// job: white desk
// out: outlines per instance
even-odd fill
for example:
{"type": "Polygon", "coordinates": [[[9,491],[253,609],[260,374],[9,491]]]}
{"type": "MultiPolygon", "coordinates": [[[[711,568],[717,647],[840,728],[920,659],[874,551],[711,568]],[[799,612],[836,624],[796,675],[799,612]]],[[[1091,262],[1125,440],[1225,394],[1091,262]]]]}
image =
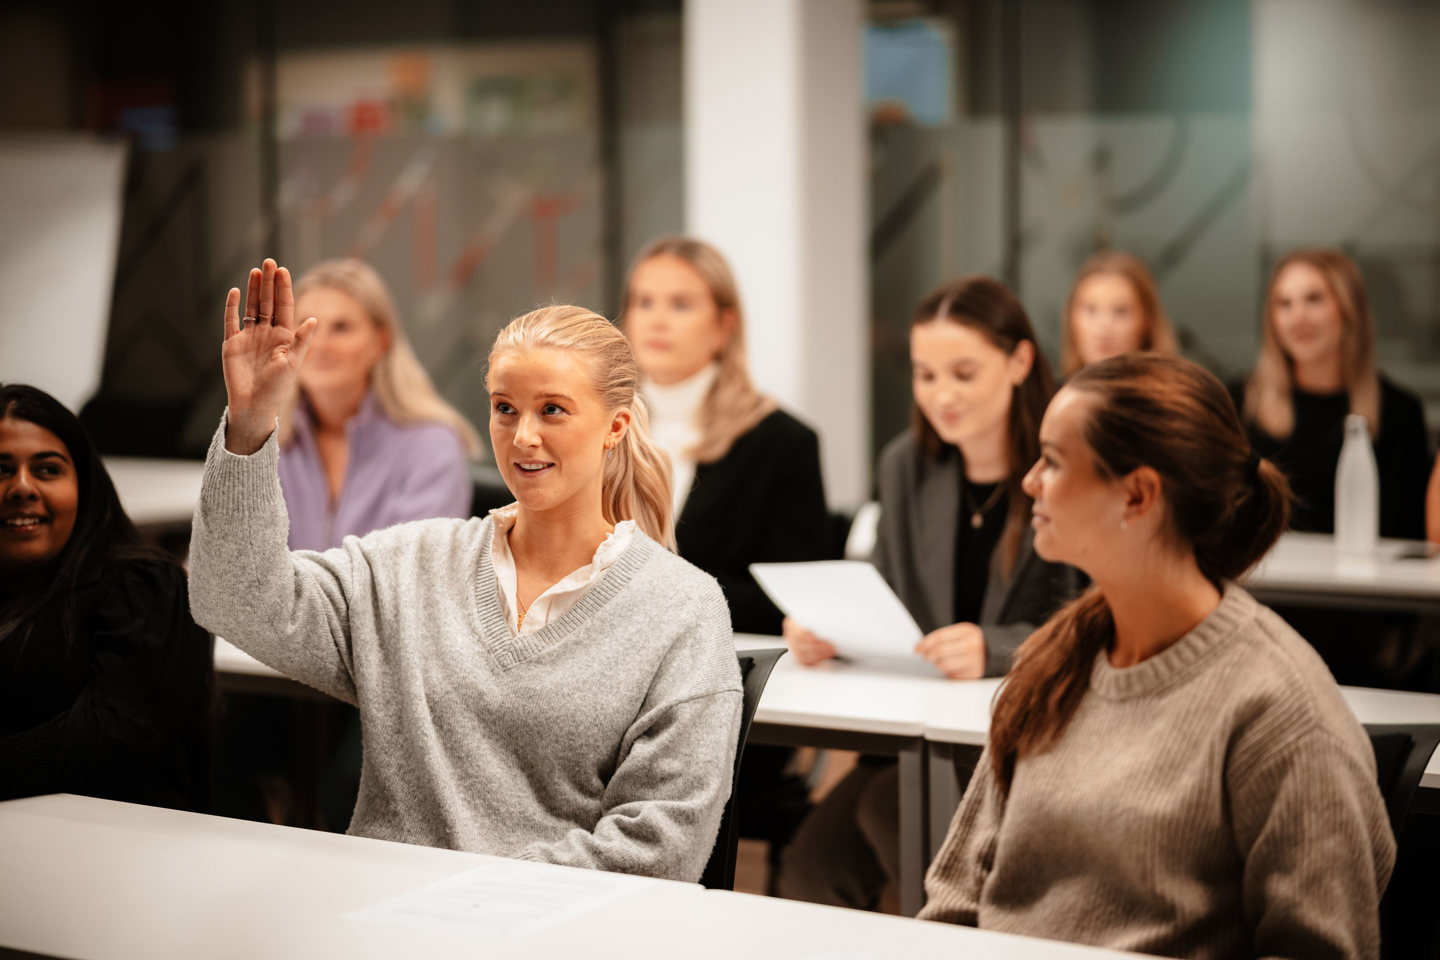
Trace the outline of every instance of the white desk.
{"type": "Polygon", "coordinates": [[[762,960],[894,960],[931,957],[1012,960],[1077,960],[1128,955],[959,927],[717,891],[674,882],[612,878],[625,888],[617,899],[525,935],[507,936],[439,926],[421,927],[362,922],[345,915],[477,868],[500,866],[529,879],[592,879],[585,871],[77,797],[61,795],[0,803],[0,847],[6,857],[0,874],[0,947],[85,960],[225,958],[447,958],[459,956],[730,960],[746,957],[762,960]]]}
{"type": "Polygon", "coordinates": [[[1440,613],[1440,557],[1425,559],[1400,559],[1397,554],[1416,545],[1408,541],[1382,540],[1373,555],[1346,558],[1337,552],[1333,536],[1320,534],[1286,533],[1244,581],[1246,588],[1265,604],[1283,603],[1382,610],[1393,609],[1440,613]]]}
{"type": "MultiPolygon", "coordinates": [[[[924,737],[929,699],[952,684],[942,677],[904,674],[835,662],[806,668],[788,654],[778,661],[758,705],[749,737],[751,742],[791,746],[815,746],[896,757],[899,783],[900,911],[911,917],[923,906],[923,876],[929,861],[924,737]]],[[[741,634],[736,637],[737,648],[784,646],[781,638],[741,634]]]]}
{"type": "Polygon", "coordinates": [[[183,527],[189,524],[199,500],[204,461],[173,460],[140,458],[105,457],[104,464],[111,477],[126,513],[137,526],[150,529],[183,527]]]}

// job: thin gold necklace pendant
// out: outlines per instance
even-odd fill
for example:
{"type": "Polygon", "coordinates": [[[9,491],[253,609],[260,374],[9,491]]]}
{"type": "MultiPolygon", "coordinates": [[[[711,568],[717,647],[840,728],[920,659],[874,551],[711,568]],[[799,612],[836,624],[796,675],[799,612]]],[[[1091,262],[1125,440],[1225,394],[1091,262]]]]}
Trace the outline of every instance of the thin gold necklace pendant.
{"type": "Polygon", "coordinates": [[[970,520],[972,528],[978,530],[982,528],[984,523],[984,518],[981,512],[978,511],[973,513],[970,520]]]}

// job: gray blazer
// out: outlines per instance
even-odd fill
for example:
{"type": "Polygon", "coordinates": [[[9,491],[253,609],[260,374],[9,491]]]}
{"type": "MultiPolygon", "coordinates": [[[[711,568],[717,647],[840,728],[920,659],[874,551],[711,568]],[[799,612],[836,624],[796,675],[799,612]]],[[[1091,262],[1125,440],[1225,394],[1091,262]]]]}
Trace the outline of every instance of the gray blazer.
{"type": "MultiPolygon", "coordinates": [[[[935,461],[925,456],[911,431],[890,442],[880,456],[879,479],[881,514],[872,561],[925,633],[953,623],[955,560],[963,475],[960,457],[952,454],[935,461]]],[[[1081,590],[1082,576],[1072,567],[1045,561],[1033,551],[1033,531],[1026,526],[1009,578],[1003,574],[999,549],[993,555],[979,624],[984,634],[986,649],[985,677],[1006,674],[1016,649],[1036,628],[1081,590]]]]}

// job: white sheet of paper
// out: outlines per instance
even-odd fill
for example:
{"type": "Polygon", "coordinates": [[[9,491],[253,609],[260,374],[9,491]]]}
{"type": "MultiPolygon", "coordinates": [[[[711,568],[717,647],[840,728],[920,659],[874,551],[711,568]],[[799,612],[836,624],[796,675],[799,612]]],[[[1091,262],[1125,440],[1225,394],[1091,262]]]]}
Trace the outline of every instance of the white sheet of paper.
{"type": "Polygon", "coordinates": [[[749,569],[770,598],[786,614],[835,646],[838,655],[855,659],[911,659],[922,632],[894,592],[870,563],[861,561],[820,561],[799,563],[752,563],[749,569]]]}
{"type": "Polygon", "coordinates": [[[377,924],[456,929],[479,934],[520,937],[568,919],[655,883],[654,879],[590,870],[536,870],[533,864],[500,861],[442,880],[346,915],[348,919],[377,924]]]}

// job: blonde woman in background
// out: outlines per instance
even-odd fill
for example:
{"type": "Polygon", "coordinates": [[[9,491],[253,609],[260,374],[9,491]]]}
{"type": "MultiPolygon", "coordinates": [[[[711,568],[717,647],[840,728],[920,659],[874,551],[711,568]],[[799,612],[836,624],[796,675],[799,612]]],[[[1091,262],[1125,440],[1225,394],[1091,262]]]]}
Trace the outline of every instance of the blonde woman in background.
{"type": "MultiPolygon", "coordinates": [[[[365,262],[351,258],[323,261],[304,273],[294,287],[299,313],[319,321],[311,346],[293,389],[281,407],[278,435],[280,447],[279,475],[289,517],[289,549],[325,550],[339,546],[346,536],[360,536],[398,523],[435,517],[469,517],[473,492],[466,461],[481,452],[474,426],[440,397],[405,337],[392,296],[378,273],[365,262]]],[[[244,813],[252,774],[266,782],[289,767],[289,750],[275,751],[275,745],[291,742],[289,714],[263,702],[243,701],[222,728],[222,801],[235,796],[233,812],[244,813]]],[[[345,707],[330,725],[341,732],[319,782],[323,819],[333,830],[345,829],[358,796],[362,749],[358,715],[345,707]]]]}
{"type": "MultiPolygon", "coordinates": [[[[779,635],[783,616],[748,573],[750,563],[827,559],[828,522],[817,434],[753,387],[746,363],[743,312],[735,279],[722,254],[703,240],[669,235],[651,242],[637,257],[627,280],[622,319],[642,374],[641,386],[652,411],[653,436],[670,456],[674,479],[672,496],[680,555],[717,579],[726,594],[735,631],[779,635]]],[[[743,835],[768,840],[772,865],[809,809],[807,782],[787,770],[793,750],[756,745],[746,750],[737,791],[737,826],[743,835]]]]}
{"type": "Polygon", "coordinates": [[[351,834],[562,864],[695,881],[709,858],[729,791],[741,702],[740,678],[723,597],[715,582],[673,554],[668,463],[650,438],[633,355],[623,336],[604,318],[578,307],[552,306],[520,317],[501,331],[489,356],[490,437],[500,472],[518,502],[484,518],[425,520],[377,531],[320,554],[285,549],[286,513],[277,478],[276,415],[292,390],[318,326],[314,317],[297,323],[288,273],[269,260],[251,274],[246,302],[256,321],[241,320],[239,290],[226,297],[223,358],[229,407],[210,448],[191,545],[191,598],[197,620],[283,673],[359,707],[368,746],[351,834]]]}
{"type": "Polygon", "coordinates": [[[1062,335],[1062,376],[1067,378],[1083,366],[1114,356],[1137,351],[1177,352],[1177,342],[1150,272],[1143,262],[1130,254],[1117,251],[1102,251],[1091,256],[1078,271],[1066,304],[1062,335]]]}
{"type": "Polygon", "coordinates": [[[357,259],[324,261],[305,273],[294,286],[298,314],[319,320],[313,344],[292,391],[280,409],[280,480],[290,515],[289,547],[320,550],[338,546],[346,535],[362,535],[400,522],[433,517],[468,517],[472,491],[465,460],[480,453],[478,435],[466,419],[441,398],[407,342],[392,297],[377,272],[357,259]]]}
{"type": "Polygon", "coordinates": [[[1293,530],[1333,533],[1336,474],[1347,414],[1360,414],[1368,421],[1380,478],[1380,536],[1413,539],[1425,538],[1424,505],[1430,458],[1423,409],[1417,397],[1378,374],[1375,353],[1375,326],[1359,267],[1347,255],[1329,248],[1308,248],[1291,252],[1278,263],[1267,291],[1261,347],[1255,368],[1242,386],[1231,389],[1253,444],[1286,473],[1297,501],[1290,521],[1293,530]]]}

